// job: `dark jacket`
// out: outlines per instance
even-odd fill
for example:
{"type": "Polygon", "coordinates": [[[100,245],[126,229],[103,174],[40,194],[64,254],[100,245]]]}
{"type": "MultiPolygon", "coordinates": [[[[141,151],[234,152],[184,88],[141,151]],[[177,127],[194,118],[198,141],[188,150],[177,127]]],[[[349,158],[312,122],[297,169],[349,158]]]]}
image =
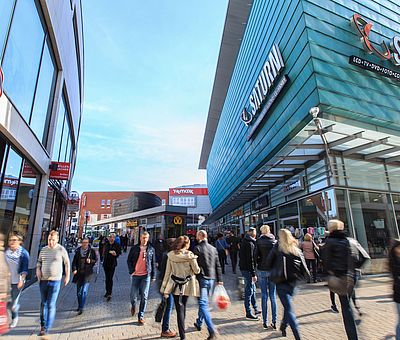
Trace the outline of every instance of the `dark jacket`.
{"type": "Polygon", "coordinates": [[[82,257],[80,251],[81,247],[77,248],[72,262],[72,272],[76,270],[77,274],[75,275],[73,281],[75,282],[82,281],[89,282],[93,274],[93,268],[97,261],[97,257],[95,251],[89,246],[86,257],[82,257]],[[90,259],[90,263],[87,263],[86,259],[90,259]]]}
{"type": "Polygon", "coordinates": [[[349,275],[355,276],[355,270],[360,269],[370,257],[361,245],[354,239],[346,237],[344,231],[337,230],[330,233],[323,248],[322,255],[323,264],[327,272],[336,276],[349,275]]]}
{"type": "Polygon", "coordinates": [[[166,250],[166,245],[164,240],[162,239],[157,239],[154,243],[155,254],[156,258],[156,262],[160,265],[162,258],[163,254],[166,250]]]}
{"type": "Polygon", "coordinates": [[[310,274],[306,265],[304,257],[300,249],[298,249],[298,254],[287,254],[278,249],[280,245],[276,244],[270,252],[268,257],[266,263],[267,270],[271,272],[271,280],[277,284],[287,283],[292,285],[296,284],[297,280],[307,277],[308,278],[310,274]]]}
{"type": "Polygon", "coordinates": [[[231,236],[227,238],[227,242],[229,247],[229,251],[232,253],[238,252],[239,250],[239,245],[240,241],[238,237],[234,236],[231,236]]]}
{"type": "MultiPolygon", "coordinates": [[[[150,243],[147,244],[146,255],[146,263],[147,275],[151,277],[151,279],[154,279],[156,274],[155,269],[155,251],[153,247],[150,243]]],[[[130,275],[134,274],[135,269],[140,253],[140,245],[138,244],[131,248],[128,257],[127,262],[129,273],[130,275]]]]}
{"type": "Polygon", "coordinates": [[[241,243],[240,250],[240,254],[239,267],[241,271],[248,271],[250,272],[252,277],[256,276],[255,270],[256,268],[256,240],[253,238],[248,234],[247,233],[241,243]]]}
{"type": "Polygon", "coordinates": [[[197,261],[201,271],[198,275],[198,278],[213,279],[218,282],[222,282],[222,273],[221,268],[218,257],[218,253],[215,247],[209,244],[207,240],[204,240],[194,247],[194,254],[198,256],[197,261]]]}
{"type": "Polygon", "coordinates": [[[256,255],[257,269],[261,271],[268,271],[267,263],[267,259],[269,254],[273,248],[276,243],[276,242],[275,238],[273,234],[263,234],[257,239],[256,244],[256,255]]]}
{"type": "Polygon", "coordinates": [[[389,268],[391,273],[393,277],[393,298],[396,303],[400,303],[400,258],[396,256],[395,252],[395,248],[400,246],[400,242],[399,240],[395,240],[393,244],[389,253],[389,268]]]}
{"type": "Polygon", "coordinates": [[[112,244],[109,242],[107,242],[104,247],[104,252],[103,267],[106,268],[115,268],[117,265],[117,259],[121,254],[121,249],[120,245],[115,242],[112,244]],[[116,256],[111,255],[109,252],[113,250],[116,252],[116,256]]]}

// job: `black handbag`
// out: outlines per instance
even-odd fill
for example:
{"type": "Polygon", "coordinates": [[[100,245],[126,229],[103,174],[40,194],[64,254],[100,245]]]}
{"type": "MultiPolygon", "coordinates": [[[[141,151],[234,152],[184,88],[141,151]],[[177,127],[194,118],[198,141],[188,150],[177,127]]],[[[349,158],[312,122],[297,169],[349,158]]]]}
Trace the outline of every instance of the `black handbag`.
{"type": "Polygon", "coordinates": [[[161,322],[166,308],[167,302],[165,298],[166,297],[163,297],[157,308],[155,316],[155,322],[159,323],[161,322]]]}

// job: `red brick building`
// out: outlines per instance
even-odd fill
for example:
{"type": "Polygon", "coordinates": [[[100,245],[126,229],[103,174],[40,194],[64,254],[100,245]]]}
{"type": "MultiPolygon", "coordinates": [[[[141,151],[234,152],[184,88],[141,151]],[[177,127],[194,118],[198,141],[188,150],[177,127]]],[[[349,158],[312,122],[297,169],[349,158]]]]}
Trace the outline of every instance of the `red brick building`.
{"type": "MultiPolygon", "coordinates": [[[[85,215],[88,214],[87,224],[89,225],[100,220],[112,217],[112,212],[113,202],[116,200],[127,199],[132,196],[136,192],[132,191],[106,191],[102,192],[83,192],[81,196],[80,204],[79,217],[79,235],[82,235],[83,228],[85,224],[85,215]]],[[[163,205],[169,205],[169,191],[156,191],[152,192],[150,191],[148,192],[158,196],[161,200],[163,205]]]]}

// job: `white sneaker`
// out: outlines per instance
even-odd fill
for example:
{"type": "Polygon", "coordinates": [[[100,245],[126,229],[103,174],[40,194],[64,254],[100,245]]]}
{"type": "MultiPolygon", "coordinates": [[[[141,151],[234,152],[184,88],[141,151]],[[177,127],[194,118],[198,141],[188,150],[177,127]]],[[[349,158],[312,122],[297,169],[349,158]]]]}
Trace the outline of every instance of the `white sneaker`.
{"type": "Polygon", "coordinates": [[[11,325],[10,323],[10,328],[15,328],[17,326],[18,322],[18,318],[17,316],[14,320],[13,318],[11,325]]]}

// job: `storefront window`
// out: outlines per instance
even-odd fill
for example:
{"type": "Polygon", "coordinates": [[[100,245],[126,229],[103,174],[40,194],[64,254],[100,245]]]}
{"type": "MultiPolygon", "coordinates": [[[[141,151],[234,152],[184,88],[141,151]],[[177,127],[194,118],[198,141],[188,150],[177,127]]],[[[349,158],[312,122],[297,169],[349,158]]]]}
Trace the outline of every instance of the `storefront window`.
{"type": "Polygon", "coordinates": [[[343,222],[345,227],[345,231],[348,236],[350,236],[354,237],[351,224],[350,207],[350,205],[347,196],[347,191],[340,189],[335,189],[336,198],[338,214],[338,220],[339,218],[343,222]]]}
{"type": "Polygon", "coordinates": [[[37,79],[45,34],[43,28],[38,12],[35,1],[31,0],[29,1],[17,1],[11,27],[3,62],[3,69],[5,76],[5,81],[4,85],[5,91],[19,112],[28,123],[29,121],[37,79]]]}
{"type": "Polygon", "coordinates": [[[7,162],[4,173],[4,177],[2,185],[0,200],[0,232],[6,235],[10,232],[12,227],[13,217],[15,205],[19,183],[21,168],[22,161],[22,157],[17,154],[11,147],[8,153],[7,162]]]}
{"type": "MultiPolygon", "coordinates": [[[[392,194],[393,205],[394,207],[395,213],[395,217],[397,222],[397,226],[399,229],[400,223],[400,195],[398,194],[392,194]]],[[[397,238],[400,236],[396,236],[397,238]]]]}
{"type": "Polygon", "coordinates": [[[329,202],[321,193],[315,195],[299,201],[299,206],[301,226],[303,228],[310,228],[326,227],[328,218],[328,213],[329,208],[328,206],[329,202]]]}
{"type": "Polygon", "coordinates": [[[0,54],[3,49],[6,39],[10,21],[11,20],[12,12],[15,0],[4,0],[0,1],[0,11],[1,15],[0,26],[0,54]]]}
{"type": "Polygon", "coordinates": [[[55,68],[48,41],[46,40],[44,47],[38,82],[35,95],[35,100],[30,121],[30,126],[40,141],[45,145],[46,144],[47,130],[49,123],[52,105],[53,95],[56,79],[56,75],[55,68]]]}
{"type": "Polygon", "coordinates": [[[54,202],[55,194],[55,190],[49,185],[48,187],[46,199],[45,208],[42,226],[41,239],[40,244],[40,248],[46,245],[47,243],[47,238],[48,234],[51,229],[50,225],[52,214],[54,202]]]}
{"type": "Polygon", "coordinates": [[[350,202],[353,218],[356,237],[363,247],[369,250],[369,253],[372,258],[386,257],[390,239],[399,237],[396,227],[394,213],[391,204],[390,197],[388,194],[368,192],[364,192],[350,191],[350,202]]]}
{"type": "Polygon", "coordinates": [[[352,187],[370,189],[383,190],[388,191],[388,186],[385,169],[383,164],[379,163],[367,162],[358,160],[350,159],[345,159],[345,165],[347,178],[349,187],[352,187]]]}
{"type": "Polygon", "coordinates": [[[400,167],[396,166],[387,165],[387,172],[388,174],[391,191],[393,191],[400,192],[400,167]]]}
{"type": "MultiPolygon", "coordinates": [[[[35,214],[34,214],[37,198],[39,186],[39,175],[35,169],[25,160],[23,167],[16,203],[15,212],[13,222],[13,229],[16,230],[25,237],[30,234],[29,230],[33,231],[34,220],[35,214]]],[[[24,246],[28,247],[28,241],[27,239],[24,246]]]]}

